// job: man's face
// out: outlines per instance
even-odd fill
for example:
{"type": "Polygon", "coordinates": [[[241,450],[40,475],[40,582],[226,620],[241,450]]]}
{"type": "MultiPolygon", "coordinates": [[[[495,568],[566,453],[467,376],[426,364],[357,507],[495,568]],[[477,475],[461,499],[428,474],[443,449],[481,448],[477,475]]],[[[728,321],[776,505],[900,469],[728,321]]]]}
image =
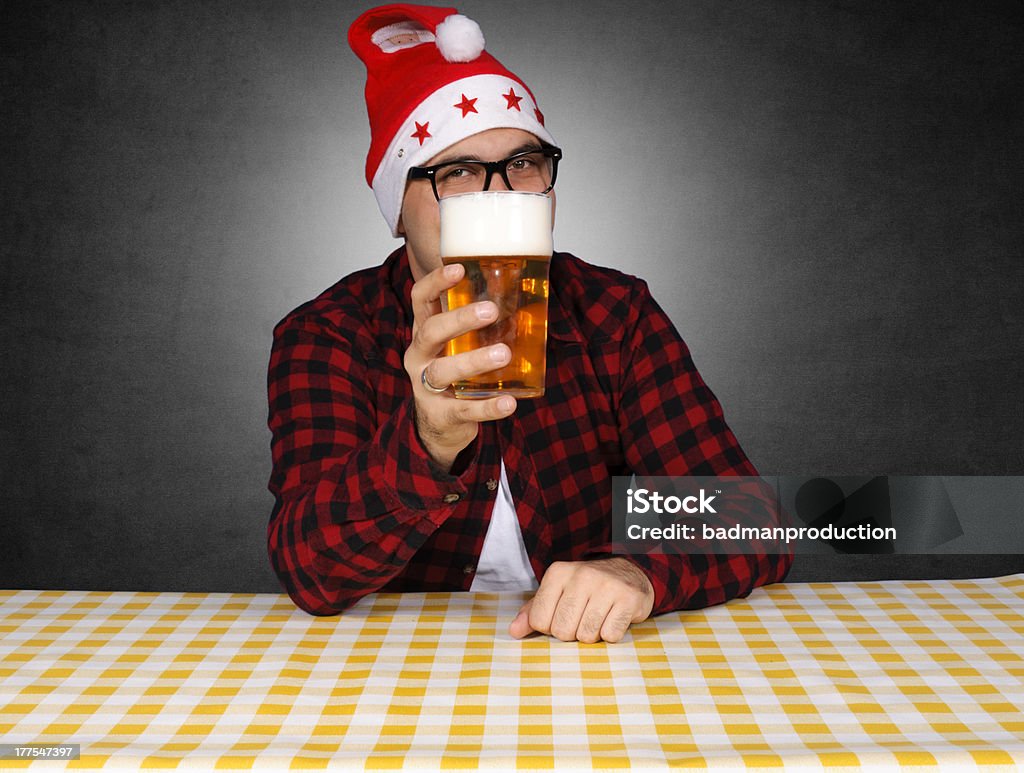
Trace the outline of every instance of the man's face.
{"type": "MultiPolygon", "coordinates": [[[[404,236],[411,269],[414,280],[418,280],[442,264],[439,253],[440,237],[439,207],[428,179],[408,181],[397,231],[404,236]]],[[[423,165],[430,166],[457,159],[487,161],[494,161],[506,158],[518,152],[541,147],[540,141],[532,134],[520,129],[491,129],[471,136],[451,146],[423,165]]],[[[496,174],[492,178],[489,190],[508,190],[500,176],[496,174]]],[[[554,200],[553,190],[549,195],[554,200]]]]}

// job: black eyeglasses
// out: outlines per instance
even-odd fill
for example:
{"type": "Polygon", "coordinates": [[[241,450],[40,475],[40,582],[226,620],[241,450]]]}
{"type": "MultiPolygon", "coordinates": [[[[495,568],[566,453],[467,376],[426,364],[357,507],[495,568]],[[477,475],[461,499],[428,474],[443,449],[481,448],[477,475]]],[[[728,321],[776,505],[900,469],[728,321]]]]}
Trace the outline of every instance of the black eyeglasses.
{"type": "Polygon", "coordinates": [[[524,192],[548,193],[554,186],[557,174],[558,161],[562,158],[562,150],[553,146],[546,146],[517,153],[503,160],[488,162],[473,160],[455,160],[428,167],[413,167],[409,169],[408,180],[429,179],[435,196],[438,201],[448,196],[488,190],[494,174],[498,174],[509,190],[524,192]]]}

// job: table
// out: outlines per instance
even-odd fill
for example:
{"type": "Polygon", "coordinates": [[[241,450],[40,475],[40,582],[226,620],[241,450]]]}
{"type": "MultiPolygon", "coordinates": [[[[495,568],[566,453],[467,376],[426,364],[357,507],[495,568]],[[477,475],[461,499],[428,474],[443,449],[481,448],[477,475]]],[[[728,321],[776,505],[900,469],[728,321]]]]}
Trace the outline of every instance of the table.
{"type": "Polygon", "coordinates": [[[525,597],[519,594],[418,594],[370,596],[342,617],[314,618],[296,610],[285,595],[0,591],[0,739],[6,742],[79,743],[83,754],[78,762],[6,760],[0,767],[138,769],[142,767],[197,769],[367,768],[488,769],[731,767],[813,768],[858,766],[980,768],[1024,765],[1024,575],[976,580],[775,585],[721,607],[665,615],[636,626],[620,645],[579,645],[542,637],[513,641],[505,629],[525,597]]]}

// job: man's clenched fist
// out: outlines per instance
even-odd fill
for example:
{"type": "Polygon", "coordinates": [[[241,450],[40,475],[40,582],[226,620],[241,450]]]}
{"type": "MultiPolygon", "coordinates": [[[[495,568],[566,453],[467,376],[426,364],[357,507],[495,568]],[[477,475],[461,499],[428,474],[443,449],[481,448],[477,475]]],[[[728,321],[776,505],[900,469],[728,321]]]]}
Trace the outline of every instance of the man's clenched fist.
{"type": "Polygon", "coordinates": [[[621,640],[630,625],[648,618],[653,607],[654,597],[653,587],[644,572],[626,558],[614,558],[575,562],[556,562],[548,568],[534,597],[524,605],[510,625],[509,632],[514,638],[522,638],[534,631],[553,636],[561,640],[593,643],[598,641],[615,642],[621,640]]]}

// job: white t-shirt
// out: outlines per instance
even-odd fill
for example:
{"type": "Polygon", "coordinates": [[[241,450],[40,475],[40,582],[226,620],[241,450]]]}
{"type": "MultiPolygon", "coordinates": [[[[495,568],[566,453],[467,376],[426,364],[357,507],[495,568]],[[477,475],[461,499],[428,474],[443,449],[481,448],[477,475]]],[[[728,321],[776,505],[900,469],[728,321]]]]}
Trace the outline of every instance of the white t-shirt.
{"type": "Polygon", "coordinates": [[[530,564],[512,498],[504,464],[502,459],[500,470],[500,481],[497,498],[492,511],[481,554],[470,591],[535,591],[539,584],[530,564]]]}

